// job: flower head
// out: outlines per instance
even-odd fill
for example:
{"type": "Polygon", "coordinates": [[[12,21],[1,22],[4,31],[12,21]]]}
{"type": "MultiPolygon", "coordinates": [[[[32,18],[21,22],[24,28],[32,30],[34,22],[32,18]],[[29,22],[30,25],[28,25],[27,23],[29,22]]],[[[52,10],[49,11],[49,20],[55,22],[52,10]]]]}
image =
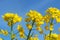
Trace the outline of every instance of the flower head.
{"type": "Polygon", "coordinates": [[[21,21],[23,19],[21,17],[16,14],[12,13],[7,13],[2,16],[5,21],[7,21],[9,26],[11,26],[11,25],[21,21]]]}

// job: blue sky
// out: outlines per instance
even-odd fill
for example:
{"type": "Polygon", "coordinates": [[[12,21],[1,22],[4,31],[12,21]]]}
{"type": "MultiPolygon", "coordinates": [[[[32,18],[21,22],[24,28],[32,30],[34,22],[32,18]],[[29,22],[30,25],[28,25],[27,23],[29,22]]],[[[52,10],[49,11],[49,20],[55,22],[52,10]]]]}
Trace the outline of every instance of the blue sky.
{"type": "MultiPolygon", "coordinates": [[[[39,12],[43,15],[45,15],[45,10],[50,7],[55,7],[59,9],[60,9],[60,0],[0,0],[0,29],[2,29],[6,30],[6,28],[9,32],[11,30],[9,29],[11,28],[7,27],[7,23],[5,22],[4,21],[1,16],[7,12],[10,12],[19,14],[19,16],[22,16],[24,20],[24,18],[27,16],[25,14],[30,10],[35,10],[39,12]]],[[[0,37],[5,38],[3,39],[8,40],[9,39],[8,35],[7,37],[2,35],[0,35],[0,37]]],[[[24,29],[25,28],[25,24],[23,19],[22,21],[20,24],[23,25],[24,29]]],[[[59,25],[60,27],[60,25],[56,24],[57,27],[55,27],[56,30],[54,31],[56,31],[58,27],[59,25]],[[58,26],[57,26],[57,25],[58,25],[58,26]]],[[[39,38],[42,38],[39,40],[43,40],[43,37],[39,36],[39,38]]],[[[55,33],[60,33],[58,32],[57,32],[55,33]]],[[[21,39],[20,39],[18,40],[23,40],[21,39]]],[[[26,33],[27,33],[27,32],[26,31],[26,33]]]]}

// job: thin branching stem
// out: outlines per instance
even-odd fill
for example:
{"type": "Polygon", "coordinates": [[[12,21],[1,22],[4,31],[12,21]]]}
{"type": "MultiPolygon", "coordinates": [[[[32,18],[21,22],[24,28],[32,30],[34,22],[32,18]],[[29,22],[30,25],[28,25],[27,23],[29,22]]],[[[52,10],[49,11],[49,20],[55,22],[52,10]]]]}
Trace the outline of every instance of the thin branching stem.
{"type": "MultiPolygon", "coordinates": [[[[27,39],[28,40],[31,33],[32,29],[30,29],[28,34],[27,39]]],[[[33,29],[34,22],[33,20],[32,27],[33,29]]]]}

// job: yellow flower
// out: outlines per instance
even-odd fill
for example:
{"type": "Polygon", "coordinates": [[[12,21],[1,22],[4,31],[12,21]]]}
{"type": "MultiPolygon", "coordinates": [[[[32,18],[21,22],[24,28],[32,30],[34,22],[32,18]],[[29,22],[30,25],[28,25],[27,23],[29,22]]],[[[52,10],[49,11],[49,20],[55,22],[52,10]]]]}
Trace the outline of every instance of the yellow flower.
{"type": "Polygon", "coordinates": [[[29,39],[27,40],[33,40],[33,37],[29,37],[29,39]]]}
{"type": "Polygon", "coordinates": [[[43,34],[43,30],[42,31],[41,29],[40,34],[43,34]]]}
{"type": "Polygon", "coordinates": [[[40,27],[41,25],[42,24],[36,23],[36,27],[40,27]]]}
{"type": "Polygon", "coordinates": [[[60,34],[58,34],[58,40],[60,40],[60,34]]]}
{"type": "Polygon", "coordinates": [[[12,13],[7,13],[2,16],[3,17],[5,21],[10,21],[8,20],[14,17],[14,14],[12,13]]]}
{"type": "Polygon", "coordinates": [[[20,36],[20,38],[25,38],[24,32],[19,32],[20,36]]]}
{"type": "Polygon", "coordinates": [[[42,21],[38,21],[40,22],[36,22],[36,27],[39,27],[43,24],[45,23],[42,21]]]}
{"type": "Polygon", "coordinates": [[[53,29],[53,24],[50,24],[50,31],[54,30],[53,29]]]}
{"type": "Polygon", "coordinates": [[[27,13],[27,15],[30,19],[31,17],[31,20],[37,19],[34,21],[38,21],[42,19],[42,15],[38,12],[34,10],[29,10],[31,11],[27,13]]]}
{"type": "Polygon", "coordinates": [[[38,37],[34,37],[33,40],[39,40],[39,38],[38,37]]]}
{"type": "Polygon", "coordinates": [[[19,17],[16,13],[13,19],[13,23],[19,22],[23,19],[20,17],[19,17]]]}
{"type": "Polygon", "coordinates": [[[39,22],[36,23],[38,24],[44,24],[44,22],[43,21],[39,21],[39,22]]]}
{"type": "Polygon", "coordinates": [[[12,22],[14,24],[21,21],[23,19],[21,17],[16,14],[12,13],[7,13],[2,16],[4,20],[8,22],[12,22]]]}
{"type": "Polygon", "coordinates": [[[8,26],[10,26],[11,28],[12,24],[11,22],[10,22],[8,22],[8,26]]]}
{"type": "Polygon", "coordinates": [[[56,19],[57,22],[60,22],[60,18],[58,16],[56,19]]]}
{"type": "Polygon", "coordinates": [[[59,36],[56,34],[52,34],[52,37],[57,38],[59,36]]]}
{"type": "MultiPolygon", "coordinates": [[[[40,15],[42,14],[34,10],[31,10],[26,14],[29,19],[26,19],[29,21],[27,22],[34,21],[35,24],[36,22],[36,26],[40,26],[40,25],[44,24],[44,20],[42,15],[40,15]]],[[[29,30],[33,27],[31,25],[27,25],[27,27],[29,30]]]]}
{"type": "Polygon", "coordinates": [[[60,10],[56,8],[53,8],[51,7],[50,8],[46,10],[47,13],[49,16],[54,19],[55,18],[57,22],[60,22],[59,20],[60,20],[60,18],[59,18],[60,16],[59,15],[60,15],[60,10]],[[58,18],[57,18],[58,17],[58,18]],[[59,20],[58,19],[59,19],[59,20]]]}
{"type": "Polygon", "coordinates": [[[38,40],[40,39],[36,36],[38,35],[34,35],[34,37],[29,37],[29,39],[27,40],[38,40]]]}
{"type": "Polygon", "coordinates": [[[46,28],[44,29],[49,30],[49,27],[47,26],[44,27],[46,28]]]}
{"type": "Polygon", "coordinates": [[[7,35],[8,35],[8,31],[7,30],[3,30],[1,29],[2,34],[7,35]]]}
{"type": "Polygon", "coordinates": [[[39,40],[38,35],[34,35],[33,40],[39,40]]]}
{"type": "Polygon", "coordinates": [[[17,36],[14,34],[12,34],[11,37],[13,39],[17,36]]]}
{"type": "Polygon", "coordinates": [[[0,40],[3,40],[1,37],[0,40]]]}
{"type": "Polygon", "coordinates": [[[24,28],[23,30],[22,26],[18,25],[17,29],[19,32],[21,38],[24,38],[25,37],[24,32],[24,28]]]}
{"type": "Polygon", "coordinates": [[[50,20],[50,16],[49,15],[45,15],[44,18],[44,20],[47,24],[50,20]],[[48,19],[47,20],[47,18],[48,18],[48,19]]]}
{"type": "Polygon", "coordinates": [[[43,29],[40,27],[36,27],[36,30],[41,31],[43,29]]]}
{"type": "Polygon", "coordinates": [[[45,36],[44,40],[45,39],[46,40],[50,40],[49,36],[45,36]]]}
{"type": "Polygon", "coordinates": [[[50,36],[49,34],[45,36],[45,40],[57,40],[58,39],[58,35],[54,33],[53,32],[50,36]]]}
{"type": "Polygon", "coordinates": [[[17,28],[18,32],[19,31],[23,29],[21,25],[18,25],[17,28]]]}
{"type": "Polygon", "coordinates": [[[25,22],[30,22],[31,20],[31,18],[27,18],[26,17],[25,22]]]}
{"type": "Polygon", "coordinates": [[[26,25],[29,30],[33,28],[32,27],[30,24],[26,24],[26,25]]]}
{"type": "Polygon", "coordinates": [[[51,7],[47,9],[46,12],[51,14],[55,14],[59,12],[59,9],[51,7]]]}
{"type": "Polygon", "coordinates": [[[54,30],[53,29],[53,27],[50,27],[50,31],[54,30]]]}

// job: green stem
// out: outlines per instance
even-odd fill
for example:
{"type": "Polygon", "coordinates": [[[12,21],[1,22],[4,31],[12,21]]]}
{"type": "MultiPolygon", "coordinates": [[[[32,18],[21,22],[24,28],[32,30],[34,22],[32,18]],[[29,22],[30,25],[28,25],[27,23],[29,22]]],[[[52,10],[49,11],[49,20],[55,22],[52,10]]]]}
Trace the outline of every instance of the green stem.
{"type": "Polygon", "coordinates": [[[49,40],[50,40],[52,31],[50,31],[49,38],[49,40]]]}
{"type": "MultiPolygon", "coordinates": [[[[13,33],[13,21],[11,20],[11,37],[12,35],[13,33]]],[[[13,40],[12,37],[10,38],[12,39],[10,40],[13,40]]]]}
{"type": "MultiPolygon", "coordinates": [[[[12,27],[11,28],[11,37],[13,33],[12,27]]],[[[12,37],[11,40],[13,40],[12,37]]]]}
{"type": "Polygon", "coordinates": [[[44,40],[46,39],[46,34],[44,34],[44,40]]]}
{"type": "MultiPolygon", "coordinates": [[[[28,40],[31,33],[32,29],[30,29],[28,34],[27,39],[28,40]]],[[[34,22],[33,20],[32,27],[33,29],[34,22]]]]}
{"type": "MultiPolygon", "coordinates": [[[[50,30],[49,36],[49,40],[50,40],[52,31],[50,30]]],[[[54,24],[53,23],[53,19],[52,17],[50,25],[54,24]]]]}

